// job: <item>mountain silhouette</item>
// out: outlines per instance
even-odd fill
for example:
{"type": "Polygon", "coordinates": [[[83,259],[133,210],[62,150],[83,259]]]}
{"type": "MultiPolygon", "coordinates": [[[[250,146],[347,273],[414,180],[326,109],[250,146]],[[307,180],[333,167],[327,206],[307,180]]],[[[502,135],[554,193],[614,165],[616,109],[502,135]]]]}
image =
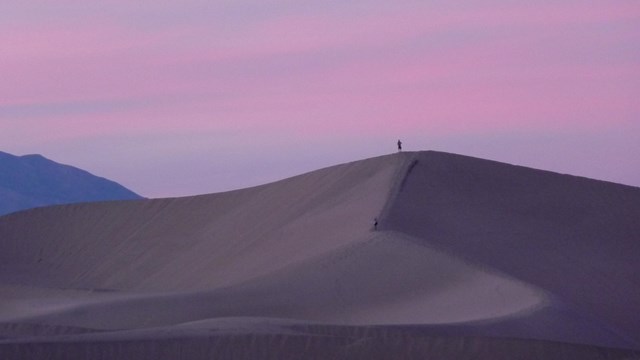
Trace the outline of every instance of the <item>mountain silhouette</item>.
{"type": "Polygon", "coordinates": [[[86,171],[71,166],[58,163],[39,155],[32,155],[16,156],[0,151],[0,215],[36,207],[83,202],[142,199],[142,197],[115,182],[94,175],[86,171]]]}

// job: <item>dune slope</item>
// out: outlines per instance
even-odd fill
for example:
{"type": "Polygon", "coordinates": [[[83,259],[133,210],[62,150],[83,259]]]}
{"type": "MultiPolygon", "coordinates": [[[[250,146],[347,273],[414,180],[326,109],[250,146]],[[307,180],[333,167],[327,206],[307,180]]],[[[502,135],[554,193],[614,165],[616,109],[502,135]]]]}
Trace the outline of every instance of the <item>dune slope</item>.
{"type": "Polygon", "coordinates": [[[263,186],[225,193],[181,198],[71,205],[33,210],[0,218],[0,233],[3,239],[0,261],[9,275],[18,270],[22,272],[20,284],[75,289],[130,290],[150,290],[161,291],[205,289],[246,280],[344,245],[368,232],[371,221],[388,196],[390,182],[399,165],[392,156],[322,170],[263,186]]]}
{"type": "Polygon", "coordinates": [[[431,245],[472,262],[499,270],[546,291],[561,299],[577,311],[587,314],[631,341],[640,344],[640,317],[634,315],[640,308],[640,220],[640,189],[606,182],[536,170],[457,155],[433,152],[412,154],[413,160],[386,214],[384,227],[413,235],[431,245]]]}
{"type": "Polygon", "coordinates": [[[324,358],[367,358],[364,354],[395,354],[400,358],[420,358],[430,354],[444,359],[478,355],[468,348],[485,349],[487,359],[530,352],[564,360],[580,352],[585,358],[620,359],[638,355],[634,351],[602,348],[640,349],[636,313],[640,309],[639,280],[633,258],[640,254],[637,243],[640,189],[437,152],[396,154],[335,166],[266,185],[224,193],[181,198],[81,204],[35,209],[0,217],[0,339],[0,356],[13,359],[33,350],[43,358],[73,352],[94,354],[94,358],[106,358],[115,351],[122,358],[152,358],[169,349],[199,348],[202,352],[182,358],[203,359],[223,348],[229,350],[216,355],[231,358],[250,358],[267,348],[284,358],[325,354],[324,358]],[[381,219],[378,231],[372,228],[373,217],[381,219]],[[256,346],[247,350],[246,341],[256,346]]]}

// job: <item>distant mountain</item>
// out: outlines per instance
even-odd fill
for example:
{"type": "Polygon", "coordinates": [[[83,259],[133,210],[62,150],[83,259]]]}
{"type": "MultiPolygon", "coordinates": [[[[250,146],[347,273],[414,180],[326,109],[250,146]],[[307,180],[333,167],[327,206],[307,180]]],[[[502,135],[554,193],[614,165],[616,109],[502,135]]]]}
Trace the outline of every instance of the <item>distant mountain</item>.
{"type": "Polygon", "coordinates": [[[54,162],[40,155],[15,156],[4,152],[0,152],[0,215],[30,208],[50,205],[98,201],[139,199],[143,198],[115,182],[94,175],[86,171],[70,166],[54,162]]]}

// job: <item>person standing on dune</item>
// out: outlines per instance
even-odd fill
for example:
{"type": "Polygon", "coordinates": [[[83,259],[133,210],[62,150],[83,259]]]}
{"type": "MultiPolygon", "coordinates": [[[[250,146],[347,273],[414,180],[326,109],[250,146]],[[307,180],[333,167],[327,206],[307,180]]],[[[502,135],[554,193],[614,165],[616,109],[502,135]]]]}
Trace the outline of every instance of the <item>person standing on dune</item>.
{"type": "Polygon", "coordinates": [[[397,144],[398,148],[398,151],[401,152],[402,150],[402,144],[401,140],[398,140],[397,144]]]}

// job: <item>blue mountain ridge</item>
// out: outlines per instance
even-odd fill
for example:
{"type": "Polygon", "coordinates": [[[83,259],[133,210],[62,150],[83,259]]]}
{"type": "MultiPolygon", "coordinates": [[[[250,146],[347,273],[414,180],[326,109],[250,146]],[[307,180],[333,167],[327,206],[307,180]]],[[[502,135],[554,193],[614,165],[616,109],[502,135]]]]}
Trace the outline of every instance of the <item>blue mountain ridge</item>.
{"type": "Polygon", "coordinates": [[[37,154],[18,156],[0,151],[0,216],[10,213],[36,207],[83,202],[142,199],[143,197],[115,182],[92,174],[84,170],[71,166],[58,163],[37,154]]]}

